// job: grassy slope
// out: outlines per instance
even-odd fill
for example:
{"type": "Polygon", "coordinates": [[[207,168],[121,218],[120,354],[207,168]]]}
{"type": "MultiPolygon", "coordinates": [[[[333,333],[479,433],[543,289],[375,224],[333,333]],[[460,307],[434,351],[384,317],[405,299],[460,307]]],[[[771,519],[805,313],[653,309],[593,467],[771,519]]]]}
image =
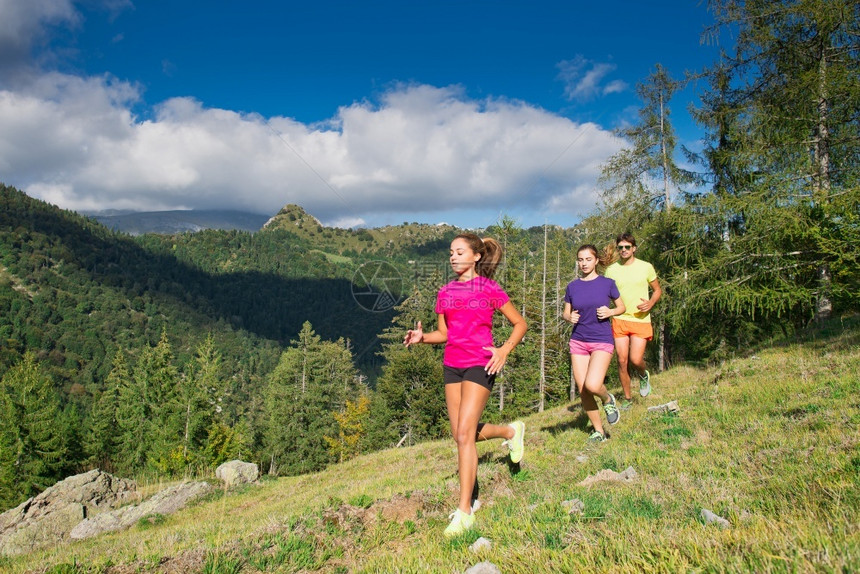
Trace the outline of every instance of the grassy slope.
{"type": "Polygon", "coordinates": [[[225,496],[221,494],[155,524],[11,560],[0,558],[0,570],[72,572],[461,572],[481,560],[493,561],[504,572],[667,572],[690,571],[860,572],[860,325],[855,317],[847,326],[838,322],[799,341],[775,344],[711,368],[678,367],[653,377],[654,393],[623,415],[608,443],[586,447],[586,431],[578,403],[536,415],[527,420],[527,452],[520,469],[510,468],[499,441],[479,445],[482,507],[476,530],[456,540],[446,541],[441,534],[456,500],[456,460],[452,443],[441,441],[367,455],[315,475],[270,480],[225,496]],[[605,468],[621,471],[631,465],[639,476],[629,484],[577,485],[581,480],[605,468]],[[682,412],[676,417],[647,414],[646,406],[678,399],[682,412]],[[704,524],[699,516],[704,507],[730,520],[730,529],[704,524]],[[583,500],[586,510],[582,516],[569,516],[560,503],[573,498],[583,500]],[[492,540],[493,547],[476,555],[467,548],[480,535],[492,540]]]}

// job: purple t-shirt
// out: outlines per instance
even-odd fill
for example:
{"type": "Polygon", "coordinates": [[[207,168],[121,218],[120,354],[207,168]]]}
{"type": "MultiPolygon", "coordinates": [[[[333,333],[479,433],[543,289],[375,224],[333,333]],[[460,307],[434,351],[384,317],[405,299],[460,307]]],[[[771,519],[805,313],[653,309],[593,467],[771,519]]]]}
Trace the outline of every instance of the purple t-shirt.
{"type": "Polygon", "coordinates": [[[579,312],[580,316],[579,321],[573,327],[571,339],[584,342],[597,342],[614,343],[610,319],[599,320],[597,316],[597,308],[604,305],[609,306],[611,302],[621,296],[614,280],[599,275],[588,282],[578,278],[567,285],[564,301],[571,304],[571,308],[579,312]]]}
{"type": "Polygon", "coordinates": [[[476,366],[484,366],[493,354],[482,347],[493,346],[492,329],[493,312],[509,302],[509,297],[495,281],[478,275],[471,280],[463,282],[455,280],[442,287],[438,292],[435,312],[444,316],[448,332],[443,361],[445,365],[456,368],[466,368],[476,366]]]}

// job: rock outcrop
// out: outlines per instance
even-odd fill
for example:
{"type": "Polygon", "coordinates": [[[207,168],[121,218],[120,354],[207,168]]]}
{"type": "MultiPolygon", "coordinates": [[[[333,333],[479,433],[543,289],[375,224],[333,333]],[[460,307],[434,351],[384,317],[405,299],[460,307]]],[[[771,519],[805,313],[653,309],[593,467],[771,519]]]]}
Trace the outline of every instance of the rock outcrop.
{"type": "Polygon", "coordinates": [[[67,478],[15,508],[0,514],[0,553],[9,555],[20,554],[66,541],[71,530],[81,521],[116,508],[138,498],[137,487],[133,481],[118,478],[97,469],[67,478]]]}
{"type": "Polygon", "coordinates": [[[209,483],[200,481],[184,483],[170,487],[160,492],[138,505],[129,506],[95,516],[78,522],[69,532],[69,537],[74,540],[84,539],[107,532],[128,528],[146,516],[157,515],[169,515],[183,508],[192,501],[212,491],[214,487],[209,483]]]}

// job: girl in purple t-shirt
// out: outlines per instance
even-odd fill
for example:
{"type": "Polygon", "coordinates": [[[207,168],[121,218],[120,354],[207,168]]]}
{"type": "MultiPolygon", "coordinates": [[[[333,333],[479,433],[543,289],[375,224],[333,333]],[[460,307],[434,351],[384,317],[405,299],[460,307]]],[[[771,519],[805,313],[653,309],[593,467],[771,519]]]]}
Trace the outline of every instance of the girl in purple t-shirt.
{"type": "Polygon", "coordinates": [[[615,282],[596,273],[598,264],[605,266],[607,260],[600,258],[596,247],[590,244],[581,246],[577,253],[577,261],[582,277],[571,282],[566,288],[563,318],[574,325],[570,339],[571,367],[580,395],[582,405],[594,429],[588,440],[596,442],[603,442],[609,436],[604,431],[594,395],[600,396],[609,424],[616,424],[620,417],[614,396],[607,391],[604,381],[614,349],[614,341],[609,317],[624,314],[625,307],[615,282]],[[608,306],[609,302],[615,303],[613,309],[608,306]]]}
{"type": "Polygon", "coordinates": [[[436,301],[437,329],[425,334],[419,321],[415,330],[409,330],[403,341],[407,347],[415,343],[445,344],[443,363],[446,401],[452,434],[457,444],[458,454],[460,493],[459,503],[445,532],[448,537],[457,535],[474,526],[477,504],[473,504],[478,462],[476,441],[497,438],[507,439],[512,462],[519,463],[523,455],[524,424],[520,421],[505,425],[479,423],[479,419],[490,395],[496,375],[502,368],[510,352],[522,339],[527,329],[526,322],[510,301],[507,295],[492,278],[503,252],[497,241],[465,232],[455,237],[450,246],[450,263],[457,278],[440,289],[436,301]],[[494,346],[492,334],[492,317],[497,308],[513,324],[511,336],[499,347],[494,346]]]}

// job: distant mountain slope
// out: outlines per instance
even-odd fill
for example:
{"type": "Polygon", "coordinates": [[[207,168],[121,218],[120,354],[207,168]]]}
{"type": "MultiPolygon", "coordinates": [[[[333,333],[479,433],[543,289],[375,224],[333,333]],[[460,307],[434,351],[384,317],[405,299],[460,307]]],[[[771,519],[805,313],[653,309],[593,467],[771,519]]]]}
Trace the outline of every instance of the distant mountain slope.
{"type": "Polygon", "coordinates": [[[258,233],[212,230],[172,237],[152,233],[133,238],[116,234],[91,218],[57,208],[0,183],[0,369],[13,363],[27,349],[46,361],[53,377],[66,390],[82,386],[88,393],[101,388],[116,349],[138,349],[156,341],[165,329],[178,356],[191,356],[196,345],[211,333],[229,368],[257,381],[307,320],[325,340],[349,339],[361,364],[379,363],[377,335],[389,324],[393,311],[369,312],[358,305],[350,279],[356,270],[329,262],[326,256],[286,230],[258,233]]]}
{"type": "Polygon", "coordinates": [[[149,233],[170,234],[189,231],[194,232],[205,229],[236,230],[253,232],[262,228],[270,216],[247,212],[223,210],[175,210],[171,211],[143,212],[95,212],[83,213],[111,229],[134,235],[149,233]]]}
{"type": "Polygon", "coordinates": [[[319,249],[327,252],[350,256],[363,255],[373,255],[402,260],[419,258],[427,256],[435,257],[446,256],[450,240],[463,229],[446,224],[405,223],[398,225],[373,228],[346,229],[323,226],[319,220],[297,205],[288,204],[265,224],[264,231],[285,230],[311,243],[319,249]]]}

